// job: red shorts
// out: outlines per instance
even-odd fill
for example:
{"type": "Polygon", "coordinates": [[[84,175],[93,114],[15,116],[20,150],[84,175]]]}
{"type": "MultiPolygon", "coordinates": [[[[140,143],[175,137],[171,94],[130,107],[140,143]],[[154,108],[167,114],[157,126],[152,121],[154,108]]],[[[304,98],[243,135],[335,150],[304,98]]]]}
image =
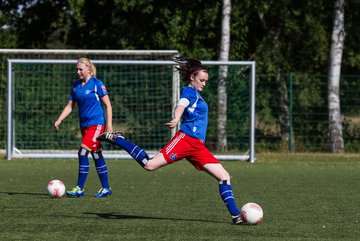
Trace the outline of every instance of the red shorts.
{"type": "Polygon", "coordinates": [[[163,155],[166,161],[170,164],[175,162],[184,158],[188,160],[196,169],[201,170],[204,165],[211,163],[217,164],[219,162],[210,151],[206,148],[205,144],[202,140],[191,137],[187,135],[181,131],[178,131],[168,144],[160,151],[163,155]]]}
{"type": "Polygon", "coordinates": [[[93,126],[86,127],[84,128],[79,128],[81,129],[81,133],[83,138],[81,144],[82,144],[90,148],[91,150],[96,151],[97,151],[102,148],[101,142],[97,141],[96,139],[100,134],[104,133],[105,126],[103,125],[95,125],[93,126]]]}

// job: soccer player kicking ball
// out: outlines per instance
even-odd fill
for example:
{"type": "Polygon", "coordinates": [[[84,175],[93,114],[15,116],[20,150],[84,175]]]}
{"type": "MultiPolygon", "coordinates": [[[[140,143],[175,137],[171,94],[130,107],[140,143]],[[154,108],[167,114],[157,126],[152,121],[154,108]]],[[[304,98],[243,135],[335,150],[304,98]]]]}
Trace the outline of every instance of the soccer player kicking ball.
{"type": "Polygon", "coordinates": [[[237,208],[230,181],[230,176],[221,163],[210,152],[205,145],[205,141],[208,121],[208,106],[206,102],[199,93],[203,90],[208,80],[208,71],[205,69],[200,61],[186,58],[176,58],[175,62],[180,65],[177,69],[187,83],[187,86],[182,89],[181,95],[174,112],[174,118],[165,124],[170,128],[175,128],[182,117],[182,122],[180,129],[165,147],[151,159],[144,150],[136,145],[124,139],[122,132],[106,132],[100,135],[96,140],[105,141],[114,144],[122,148],[126,151],[146,170],[152,171],[185,158],[198,170],[203,170],[218,180],[220,195],[228,209],[232,218],[233,224],[241,224],[242,221],[239,209],[237,208]]]}

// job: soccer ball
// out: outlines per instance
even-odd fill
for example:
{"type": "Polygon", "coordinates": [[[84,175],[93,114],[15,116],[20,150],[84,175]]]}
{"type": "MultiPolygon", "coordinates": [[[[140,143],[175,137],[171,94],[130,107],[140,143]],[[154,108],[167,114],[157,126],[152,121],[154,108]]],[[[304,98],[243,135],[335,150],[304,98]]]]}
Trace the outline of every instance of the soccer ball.
{"type": "Polygon", "coordinates": [[[58,180],[53,180],[49,182],[47,186],[47,191],[50,197],[58,198],[62,197],[65,193],[65,186],[62,181],[58,180]]]}
{"type": "Polygon", "coordinates": [[[241,207],[241,216],[244,224],[253,225],[255,225],[261,223],[263,218],[263,211],[261,207],[261,206],[256,203],[253,203],[249,202],[251,203],[247,203],[241,207]]]}

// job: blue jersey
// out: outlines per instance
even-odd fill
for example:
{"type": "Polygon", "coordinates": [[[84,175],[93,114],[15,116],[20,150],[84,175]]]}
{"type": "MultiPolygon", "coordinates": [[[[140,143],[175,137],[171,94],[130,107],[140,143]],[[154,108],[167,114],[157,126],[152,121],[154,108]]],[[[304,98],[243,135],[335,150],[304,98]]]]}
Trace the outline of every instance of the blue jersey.
{"type": "Polygon", "coordinates": [[[208,121],[208,106],[204,99],[203,99],[198,91],[192,87],[183,87],[180,98],[185,98],[189,100],[189,106],[187,106],[182,116],[182,123],[180,127],[181,131],[190,136],[205,141],[208,121]]]}
{"type": "Polygon", "coordinates": [[[105,125],[105,121],[104,112],[102,105],[101,98],[108,94],[108,93],[102,81],[92,76],[87,83],[83,86],[81,85],[81,81],[77,80],[74,84],[71,92],[69,98],[69,100],[77,103],[79,110],[79,115],[80,127],[86,127],[94,125],[105,125]]]}

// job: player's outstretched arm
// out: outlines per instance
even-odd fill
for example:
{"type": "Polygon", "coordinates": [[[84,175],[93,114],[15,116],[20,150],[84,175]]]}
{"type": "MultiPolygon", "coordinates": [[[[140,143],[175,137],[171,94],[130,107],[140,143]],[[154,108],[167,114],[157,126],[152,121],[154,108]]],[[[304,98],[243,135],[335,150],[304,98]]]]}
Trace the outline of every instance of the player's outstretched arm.
{"type": "Polygon", "coordinates": [[[181,105],[177,105],[174,112],[174,118],[168,122],[164,124],[170,128],[175,128],[177,124],[178,124],[185,109],[185,107],[181,105]]]}
{"type": "Polygon", "coordinates": [[[59,130],[59,127],[63,119],[65,119],[72,111],[74,104],[74,102],[73,101],[69,101],[68,104],[67,104],[58,118],[55,122],[54,124],[54,128],[55,130],[59,130]]]}

